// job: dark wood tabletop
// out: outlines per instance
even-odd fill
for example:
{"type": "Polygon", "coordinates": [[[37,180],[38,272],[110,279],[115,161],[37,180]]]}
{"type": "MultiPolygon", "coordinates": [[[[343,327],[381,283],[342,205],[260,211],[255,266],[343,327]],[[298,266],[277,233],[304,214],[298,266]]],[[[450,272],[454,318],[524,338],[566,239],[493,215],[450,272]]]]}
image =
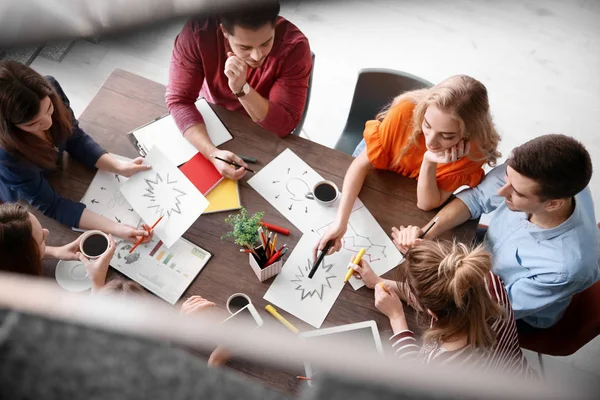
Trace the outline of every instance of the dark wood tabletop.
{"type": "MultiPolygon", "coordinates": [[[[79,118],[80,126],[109,152],[133,158],[139,155],[126,137],[126,133],[168,112],[164,98],[165,86],[122,70],[115,70],[107,80],[79,118]]],[[[221,240],[221,236],[230,229],[223,219],[231,212],[202,215],[183,237],[213,253],[213,257],[188,289],[183,298],[199,294],[224,309],[226,301],[231,294],[241,292],[249,295],[266,322],[271,323],[272,318],[265,312],[263,296],[273,279],[260,283],[249,266],[247,255],[239,252],[239,248],[230,241],[221,240]]],[[[341,188],[345,173],[353,159],[348,155],[294,135],[282,139],[258,126],[245,115],[212,106],[234,137],[220,148],[258,158],[257,170],[267,164],[288,147],[326,179],[333,181],[341,188]]],[[[359,197],[387,233],[393,226],[406,225],[422,226],[434,216],[435,212],[423,212],[416,207],[416,181],[385,171],[374,171],[369,174],[359,197]]],[[[385,341],[390,330],[389,321],[374,308],[373,291],[364,287],[356,291],[346,284],[322,327],[326,327],[375,319],[385,341]]],[[[51,175],[50,182],[60,195],[75,201],[80,201],[95,174],[94,170],[87,169],[65,155],[62,167],[51,175]]],[[[302,233],[297,229],[246,183],[252,174],[248,174],[239,184],[242,203],[249,213],[265,211],[265,221],[291,229],[291,235],[287,237],[280,236],[281,243],[287,243],[292,250],[302,233]]],[[[247,374],[257,377],[273,388],[294,393],[299,385],[293,376],[304,371],[279,371],[241,361],[235,361],[231,365],[247,374]]],[[[78,233],[37,213],[44,227],[50,229],[49,245],[61,245],[75,239],[78,233]]],[[[471,221],[455,229],[449,234],[466,241],[472,240],[476,229],[476,221],[471,221]]],[[[282,314],[302,331],[313,329],[309,325],[280,310],[282,314]]],[[[54,276],[55,262],[45,262],[45,275],[54,276]]],[[[384,276],[393,278],[393,270],[384,276]]]]}

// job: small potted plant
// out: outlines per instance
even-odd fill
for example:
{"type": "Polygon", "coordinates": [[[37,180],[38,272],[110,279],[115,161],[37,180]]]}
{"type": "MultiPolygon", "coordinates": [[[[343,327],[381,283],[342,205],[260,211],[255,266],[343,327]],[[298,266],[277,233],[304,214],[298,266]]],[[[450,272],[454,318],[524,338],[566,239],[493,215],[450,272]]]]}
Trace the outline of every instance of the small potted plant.
{"type": "Polygon", "coordinates": [[[229,215],[224,221],[232,226],[233,230],[225,234],[222,239],[233,237],[236,244],[245,248],[240,251],[249,253],[249,263],[256,275],[258,279],[262,282],[267,279],[278,274],[282,270],[283,262],[282,257],[284,253],[274,259],[275,254],[274,247],[270,245],[267,236],[262,227],[261,222],[265,212],[258,212],[249,217],[246,209],[242,207],[239,213],[229,215]],[[263,243],[267,243],[266,251],[263,243]]]}

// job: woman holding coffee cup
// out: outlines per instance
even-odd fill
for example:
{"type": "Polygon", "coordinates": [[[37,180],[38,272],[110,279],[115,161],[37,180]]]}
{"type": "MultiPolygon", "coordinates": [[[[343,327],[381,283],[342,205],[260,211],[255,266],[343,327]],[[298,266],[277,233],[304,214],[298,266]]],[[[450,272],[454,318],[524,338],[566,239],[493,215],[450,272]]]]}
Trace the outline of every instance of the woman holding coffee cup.
{"type": "Polygon", "coordinates": [[[474,188],[485,175],[482,167],[486,163],[493,167],[501,154],[496,150],[500,138],[494,126],[490,112],[487,91],[482,83],[468,76],[458,74],[443,81],[434,87],[406,92],[400,95],[373,120],[366,123],[363,140],[357,147],[354,154],[355,159],[346,173],[340,204],[336,220],[315,247],[315,254],[324,248],[329,240],[335,241],[329,253],[340,250],[352,207],[361,189],[367,175],[373,168],[393,171],[404,176],[417,179],[417,206],[424,211],[440,207],[460,187],[466,185],[474,188]]]}
{"type": "MultiPolygon", "coordinates": [[[[98,231],[86,232],[74,241],[60,247],[46,246],[46,240],[50,232],[41,226],[40,221],[22,205],[13,203],[0,204],[0,266],[0,270],[36,276],[43,276],[42,258],[52,258],[64,260],[79,260],[85,265],[92,282],[92,293],[104,286],[109,263],[114,253],[116,246],[111,236],[98,231]]],[[[150,241],[152,237],[151,231],[145,240],[150,241]]],[[[150,229],[145,224],[142,229],[150,229]]]]}

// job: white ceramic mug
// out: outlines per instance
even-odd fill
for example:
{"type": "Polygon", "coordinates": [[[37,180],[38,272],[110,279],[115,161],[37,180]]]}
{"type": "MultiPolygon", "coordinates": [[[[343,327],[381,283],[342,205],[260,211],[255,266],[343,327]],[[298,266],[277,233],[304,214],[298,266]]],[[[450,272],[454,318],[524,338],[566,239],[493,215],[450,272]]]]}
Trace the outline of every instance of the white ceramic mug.
{"type": "Polygon", "coordinates": [[[328,207],[332,206],[336,202],[339,197],[340,192],[337,186],[334,182],[327,180],[323,180],[318,182],[313,186],[313,189],[309,196],[307,193],[307,198],[313,199],[319,204],[328,207]],[[326,201],[321,199],[316,195],[315,190],[321,185],[327,185],[331,187],[335,190],[335,197],[331,200],[326,201]]]}
{"type": "Polygon", "coordinates": [[[99,258],[99,257],[107,251],[110,247],[111,246],[111,242],[109,236],[103,232],[98,230],[91,230],[86,232],[81,236],[80,245],[80,252],[87,258],[91,260],[99,258]],[[87,238],[88,238],[93,235],[100,235],[106,238],[107,244],[107,246],[105,250],[100,254],[93,256],[92,256],[88,254],[84,251],[84,244],[87,238]]]}
{"type": "Polygon", "coordinates": [[[236,310],[231,310],[230,308],[230,304],[233,299],[239,297],[245,298],[247,300],[247,304],[252,304],[252,302],[250,298],[246,294],[240,293],[236,293],[231,295],[228,299],[226,303],[226,307],[227,311],[231,314],[233,314],[238,311],[245,306],[245,305],[236,310]]]}

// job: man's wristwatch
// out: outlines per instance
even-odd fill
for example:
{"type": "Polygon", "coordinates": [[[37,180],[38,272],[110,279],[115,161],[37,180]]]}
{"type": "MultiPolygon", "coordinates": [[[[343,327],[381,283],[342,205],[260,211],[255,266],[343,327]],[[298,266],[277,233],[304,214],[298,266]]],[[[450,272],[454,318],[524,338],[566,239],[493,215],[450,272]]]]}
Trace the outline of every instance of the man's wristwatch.
{"type": "Polygon", "coordinates": [[[234,93],[237,98],[240,98],[246,95],[250,92],[250,87],[248,83],[246,82],[242,87],[240,92],[234,93]]]}

